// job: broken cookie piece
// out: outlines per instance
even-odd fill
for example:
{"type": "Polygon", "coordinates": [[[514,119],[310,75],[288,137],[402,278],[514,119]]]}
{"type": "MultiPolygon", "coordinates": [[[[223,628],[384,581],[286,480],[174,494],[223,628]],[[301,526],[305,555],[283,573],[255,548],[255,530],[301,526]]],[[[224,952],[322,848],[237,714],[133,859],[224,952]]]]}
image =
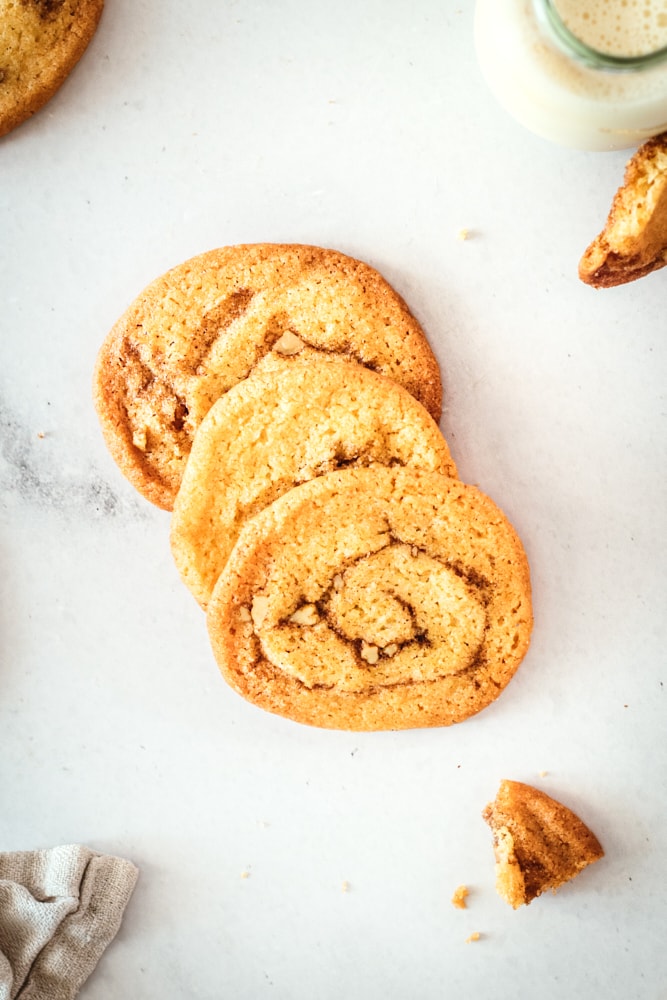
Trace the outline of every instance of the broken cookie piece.
{"type": "Polygon", "coordinates": [[[604,852],[596,837],[572,811],[536,788],[519,782],[503,780],[494,802],[486,806],[482,815],[493,831],[496,863],[496,890],[515,909],[530,902],[546,890],[555,891],[559,886],[573,878],[587,866],[603,857],[604,852]]]}
{"type": "Polygon", "coordinates": [[[617,191],[604,229],[586,250],[579,264],[579,276],[582,281],[597,288],[612,287],[638,279],[667,264],[667,131],[643,144],[627,165],[623,186],[617,191]]]}

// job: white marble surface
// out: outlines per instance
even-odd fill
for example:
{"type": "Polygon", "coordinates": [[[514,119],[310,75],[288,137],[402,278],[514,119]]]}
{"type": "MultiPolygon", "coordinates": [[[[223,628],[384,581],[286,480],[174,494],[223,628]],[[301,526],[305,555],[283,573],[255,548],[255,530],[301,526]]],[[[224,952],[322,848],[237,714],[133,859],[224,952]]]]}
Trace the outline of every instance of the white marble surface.
{"type": "Polygon", "coordinates": [[[1,488],[0,849],[27,849],[74,841],[134,859],[142,874],[121,931],[81,994],[83,1000],[411,998],[590,998],[653,1000],[667,997],[666,896],[667,842],[665,480],[666,270],[625,288],[595,293],[576,280],[577,259],[604,219],[627,156],[560,150],[525,132],[498,109],[478,76],[472,42],[472,3],[272,0],[109,1],[98,34],[73,76],[39,115],[0,142],[1,267],[0,366],[1,488]],[[442,423],[464,479],[480,484],[508,513],[525,541],[533,572],[536,624],[531,651],[513,682],[492,708],[453,729],[364,735],[315,731],[262,713],[235,696],[218,676],[201,614],[177,577],[168,548],[168,517],[135,495],[105,451],[91,401],[91,370],[106,330],[147,282],[172,265],[215,245],[262,240],[310,242],[338,248],[376,265],[403,294],[429,333],[443,370],[447,405],[442,423]],[[559,893],[515,913],[495,895],[490,834],[479,815],[503,776],[532,782],[574,806],[601,837],[607,857],[559,893]],[[450,894],[463,881],[472,889],[467,911],[453,909],[450,894]]]}

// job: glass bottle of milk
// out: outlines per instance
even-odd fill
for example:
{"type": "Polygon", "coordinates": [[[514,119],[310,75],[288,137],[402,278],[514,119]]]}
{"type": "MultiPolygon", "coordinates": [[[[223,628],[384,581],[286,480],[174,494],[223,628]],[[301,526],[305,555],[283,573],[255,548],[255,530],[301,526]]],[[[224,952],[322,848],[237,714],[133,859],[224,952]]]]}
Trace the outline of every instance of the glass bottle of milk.
{"type": "Polygon", "coordinates": [[[501,105],[520,122],[538,135],[564,145],[588,150],[610,150],[634,146],[667,129],[667,0],[477,0],[475,15],[475,43],[481,71],[501,105]]]}

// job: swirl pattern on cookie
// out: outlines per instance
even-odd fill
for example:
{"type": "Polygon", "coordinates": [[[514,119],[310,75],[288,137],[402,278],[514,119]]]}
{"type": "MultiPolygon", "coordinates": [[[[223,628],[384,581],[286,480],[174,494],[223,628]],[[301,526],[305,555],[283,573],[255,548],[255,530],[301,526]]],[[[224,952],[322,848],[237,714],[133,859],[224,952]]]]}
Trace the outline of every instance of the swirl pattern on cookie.
{"type": "Polygon", "coordinates": [[[95,32],[103,9],[104,0],[0,0],[0,136],[4,135],[38,111],[57,91],[83,54],[95,32]]]}
{"type": "Polygon", "coordinates": [[[507,685],[527,651],[532,625],[529,567],[519,538],[498,507],[476,488],[439,474],[419,470],[378,467],[334,471],[289,491],[246,524],[214,590],[206,615],[213,649],[223,676],[237,692],[266,710],[315,726],[354,730],[399,729],[447,725],[464,720],[490,704],[507,685]]]}
{"type": "Polygon", "coordinates": [[[417,467],[456,478],[457,471],[444,438],[425,408],[397,383],[362,366],[332,357],[304,357],[300,354],[290,358],[268,355],[250,376],[214,403],[198,430],[176,501],[171,524],[171,549],[183,580],[204,608],[245,521],[293,487],[338,468],[384,465],[417,467]]]}
{"type": "Polygon", "coordinates": [[[403,300],[373,268],[335,251],[300,245],[257,244],[219,248],[185,262],[155,281],[140,295],[112,329],[98,356],[95,378],[95,404],[107,444],[123,473],[146,498],[166,509],[172,509],[196,430],[214,401],[246,377],[269,351],[292,356],[307,347],[349,359],[386,375],[401,384],[439,421],[442,392],[438,365],[421,328],[403,300]]]}

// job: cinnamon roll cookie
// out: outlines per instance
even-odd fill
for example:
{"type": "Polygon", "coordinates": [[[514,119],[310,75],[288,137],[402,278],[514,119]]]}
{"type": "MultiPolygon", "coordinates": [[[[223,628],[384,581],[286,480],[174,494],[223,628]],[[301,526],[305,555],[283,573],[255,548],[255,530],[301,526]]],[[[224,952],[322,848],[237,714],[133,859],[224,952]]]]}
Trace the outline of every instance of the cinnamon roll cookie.
{"type": "Polygon", "coordinates": [[[422,330],[401,298],[372,267],[335,251],[300,245],[257,244],[227,247],[202,254],[174,268],[143,291],[110,332],[99,353],[95,377],[95,401],[107,445],[124,474],[145,497],[164,509],[172,509],[195,433],[214,401],[250,374],[259,361],[270,351],[290,356],[307,347],[352,360],[387,376],[405,387],[438,421],[442,404],[439,368],[422,330]]]}
{"type": "Polygon", "coordinates": [[[0,0],[0,136],[4,135],[35,113],[55,94],[83,54],[94,34],[102,12],[104,0],[0,0]]]}
{"type": "Polygon", "coordinates": [[[362,366],[332,357],[289,357],[268,356],[252,374],[215,402],[198,429],[176,501],[171,524],[171,549],[183,580],[204,608],[245,521],[294,486],[339,468],[351,466],[413,466],[455,477],[456,468],[442,434],[425,408],[397,383],[362,366]]]}
{"type": "Polygon", "coordinates": [[[511,525],[491,500],[474,487],[434,472],[381,467],[333,471],[289,491],[246,523],[213,592],[206,616],[212,645],[222,675],[237,692],[261,708],[303,723],[346,730],[378,730],[447,725],[462,721],[490,704],[507,685],[527,651],[532,625],[529,569],[522,545],[511,525]]]}

